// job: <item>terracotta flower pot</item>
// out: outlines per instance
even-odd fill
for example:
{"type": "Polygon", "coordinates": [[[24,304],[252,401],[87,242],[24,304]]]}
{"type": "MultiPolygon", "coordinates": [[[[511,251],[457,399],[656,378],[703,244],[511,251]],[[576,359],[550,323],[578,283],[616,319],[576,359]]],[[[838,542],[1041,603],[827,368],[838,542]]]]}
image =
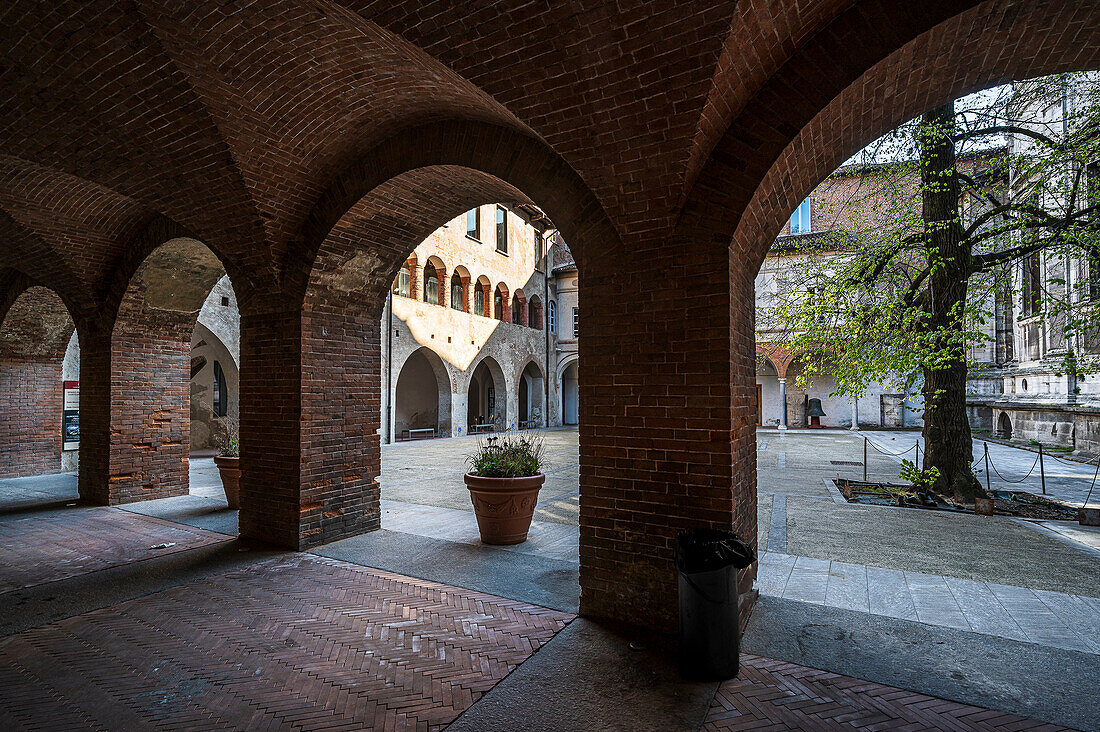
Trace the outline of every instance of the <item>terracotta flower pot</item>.
{"type": "Polygon", "coordinates": [[[489,478],[467,473],[464,478],[470,494],[482,541],[486,544],[510,545],[526,541],[540,489],[545,479],[545,474],[515,478],[489,478]]]}
{"type": "Polygon", "coordinates": [[[994,512],[994,500],[991,498],[983,498],[979,497],[975,499],[975,512],[978,514],[991,516],[994,512]]]}
{"type": "Polygon", "coordinates": [[[239,481],[241,472],[239,465],[240,457],[217,456],[213,459],[218,467],[229,509],[239,509],[239,481]]]}

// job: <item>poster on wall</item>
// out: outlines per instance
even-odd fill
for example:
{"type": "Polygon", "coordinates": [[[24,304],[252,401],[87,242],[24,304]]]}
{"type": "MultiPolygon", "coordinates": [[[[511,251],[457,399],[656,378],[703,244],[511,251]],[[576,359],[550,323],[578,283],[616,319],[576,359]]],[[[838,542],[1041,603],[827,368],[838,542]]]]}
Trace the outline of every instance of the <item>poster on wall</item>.
{"type": "Polygon", "coordinates": [[[79,381],[63,381],[63,422],[62,426],[63,450],[76,450],[79,446],[79,381]]]}

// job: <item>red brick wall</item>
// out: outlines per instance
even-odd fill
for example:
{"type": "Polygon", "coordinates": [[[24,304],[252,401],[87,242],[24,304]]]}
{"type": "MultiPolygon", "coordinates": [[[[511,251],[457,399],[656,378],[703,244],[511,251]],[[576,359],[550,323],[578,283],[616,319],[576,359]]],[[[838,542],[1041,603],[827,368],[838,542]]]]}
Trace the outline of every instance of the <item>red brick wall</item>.
{"type": "Polygon", "coordinates": [[[195,317],[194,313],[174,313],[145,309],[142,296],[136,295],[127,299],[120,311],[111,340],[110,376],[110,426],[108,484],[108,503],[115,504],[187,494],[190,440],[190,369],[191,335],[195,317]]]}
{"type": "Polygon", "coordinates": [[[23,280],[14,284],[14,293],[0,293],[0,478],[15,477],[57,472],[61,469],[62,361],[74,326],[63,301],[52,291],[23,280]]]}
{"type": "Polygon", "coordinates": [[[0,478],[6,478],[59,472],[61,468],[62,374],[62,358],[14,358],[0,356],[0,478]]]}

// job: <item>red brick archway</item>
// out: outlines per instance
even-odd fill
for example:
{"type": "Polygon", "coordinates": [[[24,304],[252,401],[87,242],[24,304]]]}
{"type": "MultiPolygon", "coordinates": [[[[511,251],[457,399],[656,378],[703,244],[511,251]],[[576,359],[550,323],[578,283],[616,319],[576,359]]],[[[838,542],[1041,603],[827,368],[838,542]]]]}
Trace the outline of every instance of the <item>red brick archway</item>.
{"type": "Polygon", "coordinates": [[[494,23],[472,23],[461,4],[440,2],[324,0],[308,6],[291,0],[246,4],[227,14],[219,4],[163,3],[133,9],[102,0],[72,6],[12,0],[4,7],[0,78],[9,94],[0,121],[0,266],[18,269],[54,290],[69,307],[82,339],[82,438],[82,494],[94,500],[109,500],[112,412],[135,414],[134,403],[111,404],[112,334],[129,329],[131,275],[146,257],[141,231],[178,228],[215,251],[233,279],[242,312],[242,532],[288,546],[310,546],[376,527],[378,315],[396,269],[425,234],[473,205],[501,201],[537,203],[563,232],[581,268],[581,612],[668,629],[675,623],[674,537],[685,526],[734,526],[751,539],[756,535],[753,387],[753,275],[790,209],[851,151],[922,108],[1006,78],[1098,65],[1100,14],[1092,4],[1060,0],[871,0],[655,3],[642,8],[605,3],[579,14],[569,3],[532,4],[500,0],[492,10],[500,17],[523,17],[529,33],[501,33],[494,23]]]}
{"type": "Polygon", "coordinates": [[[0,302],[0,415],[0,479],[57,472],[61,469],[62,435],[62,364],[74,327],[69,311],[58,295],[45,287],[36,286],[24,278],[19,285],[21,292],[14,287],[10,292],[16,296],[8,302],[0,302]]]}

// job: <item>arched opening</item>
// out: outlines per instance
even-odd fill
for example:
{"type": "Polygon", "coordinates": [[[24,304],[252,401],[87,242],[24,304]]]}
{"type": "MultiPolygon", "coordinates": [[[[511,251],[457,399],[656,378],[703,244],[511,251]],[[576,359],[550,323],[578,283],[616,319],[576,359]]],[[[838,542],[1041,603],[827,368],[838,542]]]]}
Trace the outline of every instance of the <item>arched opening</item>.
{"type": "Polygon", "coordinates": [[[415,255],[411,255],[408,259],[400,268],[394,280],[392,288],[393,294],[408,298],[413,298],[416,291],[415,276],[417,261],[415,255]]]}
{"type": "Polygon", "coordinates": [[[533,295],[530,300],[528,306],[528,324],[532,329],[541,330],[543,327],[543,307],[541,298],[537,295],[533,295]]]}
{"type": "Polygon", "coordinates": [[[518,421],[518,429],[534,429],[545,425],[544,386],[544,377],[541,368],[534,362],[529,362],[520,374],[518,386],[518,402],[519,406],[518,421]]]}
{"type": "Polygon", "coordinates": [[[474,298],[473,313],[483,317],[490,317],[489,309],[492,298],[491,292],[492,288],[491,281],[484,275],[480,275],[476,283],[474,290],[474,298]]]}
{"type": "Polygon", "coordinates": [[[782,412],[782,398],[780,393],[779,374],[777,368],[770,358],[758,354],[756,375],[755,408],[757,420],[757,426],[776,427],[781,424],[782,412]]]}
{"type": "Polygon", "coordinates": [[[1012,424],[1008,414],[1005,412],[1001,412],[998,421],[998,436],[1004,439],[1011,439],[1013,434],[1012,424]]]}
{"type": "Polygon", "coordinates": [[[39,286],[30,286],[23,290],[5,309],[0,302],[0,444],[0,478],[41,475],[60,472],[63,468],[62,455],[65,448],[72,450],[79,437],[78,415],[74,413],[74,405],[65,405],[64,363],[70,340],[76,341],[73,321],[65,304],[53,290],[39,286]]]}
{"type": "Polygon", "coordinates": [[[467,405],[468,415],[468,432],[473,433],[504,430],[508,426],[506,382],[503,371],[498,362],[490,356],[486,356],[474,368],[469,378],[467,405]]]}
{"type": "Polygon", "coordinates": [[[451,277],[450,306],[452,309],[468,313],[471,312],[469,300],[470,278],[470,273],[466,268],[460,265],[456,267],[451,277]]]}
{"type": "Polygon", "coordinates": [[[239,420],[239,360],[240,318],[234,293],[228,277],[223,277],[214,287],[200,311],[192,334],[191,375],[190,444],[192,451],[220,450],[231,438],[231,432],[239,420]]]}
{"type": "Polygon", "coordinates": [[[440,357],[427,347],[420,347],[407,358],[400,371],[396,384],[394,399],[394,434],[399,439],[411,439],[449,435],[451,404],[450,380],[447,375],[446,368],[440,357]]]}
{"type": "Polygon", "coordinates": [[[505,322],[511,322],[511,305],[508,288],[501,282],[496,287],[493,294],[493,317],[497,320],[505,322]]]}
{"type": "Polygon", "coordinates": [[[446,290],[443,286],[445,279],[445,268],[441,260],[434,256],[429,258],[424,267],[423,299],[426,303],[445,306],[446,290]]]}
{"type": "Polygon", "coordinates": [[[563,372],[561,381],[562,403],[562,421],[564,425],[579,425],[579,376],[578,361],[574,360],[567,365],[563,372]]]}
{"type": "MultiPolygon", "coordinates": [[[[189,453],[191,445],[192,359],[197,319],[216,284],[226,276],[218,257],[200,241],[176,237],[157,247],[135,271],[123,296],[111,337],[111,364],[109,374],[82,374],[82,379],[106,377],[110,385],[110,445],[106,479],[92,480],[85,489],[85,472],[81,473],[81,493],[100,493],[95,499],[114,504],[187,494],[189,490],[189,453]]],[[[234,373],[227,351],[217,351],[208,340],[207,364],[194,363],[214,383],[213,361],[217,361],[224,376],[234,373]]],[[[220,327],[199,329],[199,337],[220,327]]],[[[227,415],[222,420],[229,418],[228,400],[224,401],[227,415]]],[[[226,278],[224,288],[232,294],[226,278]]],[[[213,387],[209,398],[213,410],[213,387]]]]}
{"type": "Polygon", "coordinates": [[[524,326],[528,325],[527,310],[527,301],[522,289],[517,289],[513,295],[511,307],[511,317],[510,322],[524,326]]]}

